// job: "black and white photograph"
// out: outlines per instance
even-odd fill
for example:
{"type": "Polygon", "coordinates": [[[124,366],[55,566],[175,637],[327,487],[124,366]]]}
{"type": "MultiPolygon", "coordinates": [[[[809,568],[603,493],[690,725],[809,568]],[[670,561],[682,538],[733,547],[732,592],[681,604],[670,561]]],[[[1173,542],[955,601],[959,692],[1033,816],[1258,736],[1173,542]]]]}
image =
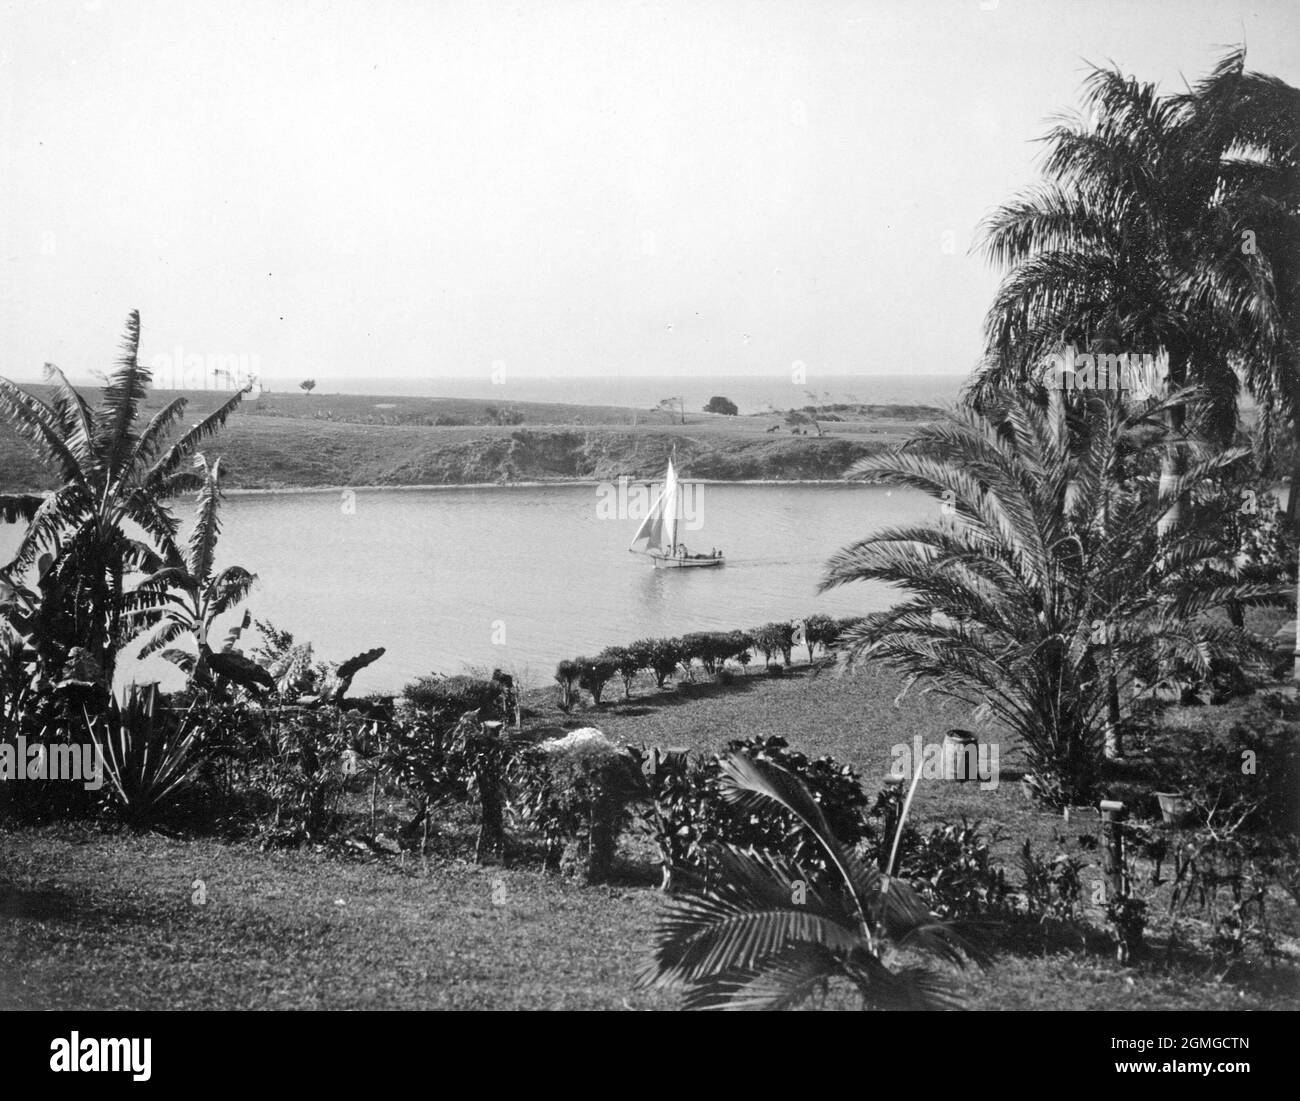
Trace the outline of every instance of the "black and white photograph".
{"type": "Polygon", "coordinates": [[[27,1058],[41,1073],[162,1082],[170,1030],[209,1010],[266,1039],[245,1011],[941,1011],[1088,1014],[1105,1035],[1067,1076],[1244,1076],[1260,1014],[1300,1010],[1300,4],[1276,0],[8,0],[0,25],[0,1009],[50,1022],[27,1058]],[[1156,1024],[1190,1012],[1204,1025],[1178,1034],[1156,1024]]]}

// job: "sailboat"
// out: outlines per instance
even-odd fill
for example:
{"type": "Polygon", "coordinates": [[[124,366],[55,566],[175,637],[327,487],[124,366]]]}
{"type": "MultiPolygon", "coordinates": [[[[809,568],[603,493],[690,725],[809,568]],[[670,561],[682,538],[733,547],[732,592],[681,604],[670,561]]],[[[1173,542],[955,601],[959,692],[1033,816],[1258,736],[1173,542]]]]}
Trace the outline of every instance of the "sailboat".
{"type": "Polygon", "coordinates": [[[685,545],[678,541],[679,523],[682,512],[681,488],[671,458],[667,465],[662,491],[634,536],[628,551],[649,556],[655,568],[698,568],[717,567],[726,563],[721,551],[716,550],[709,554],[690,554],[685,545]]]}

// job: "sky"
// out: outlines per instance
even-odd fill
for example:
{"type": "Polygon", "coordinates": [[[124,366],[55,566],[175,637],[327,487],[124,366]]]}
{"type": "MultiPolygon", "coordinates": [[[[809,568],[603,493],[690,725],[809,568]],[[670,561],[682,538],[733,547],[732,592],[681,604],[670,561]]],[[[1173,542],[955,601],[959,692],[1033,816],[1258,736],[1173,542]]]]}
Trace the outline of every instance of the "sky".
{"type": "Polygon", "coordinates": [[[0,7],[0,375],[31,380],[49,360],[79,378],[111,366],[128,311],[142,312],[144,361],[241,356],[269,382],[291,384],[304,377],[436,378],[734,374],[966,373],[980,356],[981,323],[998,276],[971,247],[981,218],[1034,180],[1047,118],[1075,105],[1088,62],[1111,63],[1174,92],[1206,72],[1229,44],[1246,41],[1249,66],[1300,85],[1300,5],[1293,0],[845,0],[691,0],[687,2],[297,2],[293,0],[26,0],[0,7]]]}

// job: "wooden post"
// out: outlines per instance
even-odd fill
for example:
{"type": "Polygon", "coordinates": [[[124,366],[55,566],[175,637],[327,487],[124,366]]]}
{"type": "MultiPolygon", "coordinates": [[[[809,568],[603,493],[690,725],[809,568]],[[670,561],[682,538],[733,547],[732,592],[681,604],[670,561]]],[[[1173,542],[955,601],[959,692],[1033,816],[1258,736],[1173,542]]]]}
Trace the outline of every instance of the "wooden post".
{"type": "MultiPolygon", "coordinates": [[[[878,864],[882,871],[886,868],[901,812],[904,795],[905,776],[890,774],[885,777],[884,800],[884,834],[880,848],[878,864]]],[[[919,767],[918,761],[914,767],[919,767]]]]}
{"type": "Polygon", "coordinates": [[[592,885],[604,882],[611,876],[617,840],[617,823],[620,805],[617,795],[610,790],[610,779],[603,778],[591,807],[584,879],[587,884],[592,885]]]}
{"type": "Polygon", "coordinates": [[[1102,853],[1104,879],[1108,902],[1128,896],[1129,890],[1125,866],[1123,840],[1123,824],[1126,814],[1123,802],[1103,800],[1100,805],[1102,822],[1103,848],[1102,853]]]}
{"type": "MultiPolygon", "coordinates": [[[[504,855],[504,791],[495,760],[489,765],[480,765],[477,775],[481,807],[481,824],[476,844],[475,857],[477,863],[484,863],[489,854],[501,860],[504,855]]],[[[502,723],[497,720],[482,723],[481,743],[485,749],[490,749],[500,742],[502,723]]]]}

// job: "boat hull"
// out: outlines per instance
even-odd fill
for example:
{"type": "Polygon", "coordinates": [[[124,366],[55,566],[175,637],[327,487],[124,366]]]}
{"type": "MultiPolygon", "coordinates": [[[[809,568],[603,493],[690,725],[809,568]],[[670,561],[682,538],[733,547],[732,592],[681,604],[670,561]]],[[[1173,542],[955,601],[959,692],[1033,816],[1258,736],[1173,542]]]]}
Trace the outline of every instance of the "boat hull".
{"type": "Polygon", "coordinates": [[[725,557],[679,557],[651,554],[650,557],[655,568],[679,569],[684,568],[703,568],[718,567],[725,564],[725,557]]]}

